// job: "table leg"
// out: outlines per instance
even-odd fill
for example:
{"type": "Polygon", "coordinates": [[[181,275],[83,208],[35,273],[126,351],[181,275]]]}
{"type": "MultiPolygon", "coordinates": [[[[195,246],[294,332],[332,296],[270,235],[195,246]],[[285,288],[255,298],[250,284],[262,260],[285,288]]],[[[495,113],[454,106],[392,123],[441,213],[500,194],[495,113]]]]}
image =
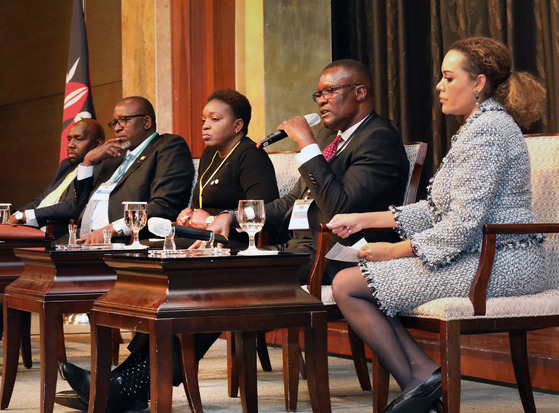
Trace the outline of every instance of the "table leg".
{"type": "Polygon", "coordinates": [[[194,335],[192,334],[182,334],[178,336],[181,347],[181,352],[182,372],[183,384],[191,409],[195,413],[202,413],[203,410],[199,388],[198,377],[198,362],[196,362],[194,335]]]}
{"type": "Polygon", "coordinates": [[[237,359],[235,347],[235,337],[234,332],[226,332],[227,350],[227,365],[228,387],[228,394],[230,398],[237,397],[239,384],[238,382],[237,359]]]}
{"type": "Polygon", "coordinates": [[[296,411],[298,398],[300,348],[299,343],[299,328],[288,328],[284,337],[284,342],[282,347],[283,351],[283,363],[284,385],[285,403],[286,411],[296,411]]]}
{"type": "Polygon", "coordinates": [[[171,320],[150,320],[150,333],[150,371],[151,401],[151,412],[167,413],[171,411],[172,407],[172,378],[173,364],[173,329],[171,320]]]}
{"type": "Polygon", "coordinates": [[[256,337],[255,332],[244,332],[235,332],[235,341],[237,360],[238,374],[240,387],[241,399],[244,413],[258,412],[257,394],[256,349],[256,337]]]}
{"type": "Polygon", "coordinates": [[[43,303],[42,311],[39,312],[40,334],[41,381],[41,390],[40,411],[44,413],[51,413],[54,408],[54,400],[56,391],[56,387],[58,366],[58,353],[59,333],[58,326],[59,314],[57,304],[51,304],[43,303]]]}
{"type": "Polygon", "coordinates": [[[106,411],[110,382],[111,360],[111,348],[112,328],[98,325],[95,322],[95,315],[91,314],[90,320],[91,326],[91,379],[89,413],[102,412],[106,411]]]}
{"type": "Polygon", "coordinates": [[[23,364],[28,370],[32,367],[31,344],[30,338],[31,316],[31,312],[22,312],[21,315],[21,334],[21,355],[23,364]]]}
{"type": "Polygon", "coordinates": [[[17,372],[19,351],[21,331],[21,318],[24,316],[22,311],[7,307],[6,298],[4,296],[3,321],[4,325],[3,362],[2,382],[1,389],[1,410],[6,409],[9,404],[13,390],[17,372]]]}
{"type": "Polygon", "coordinates": [[[327,312],[313,312],[311,315],[311,326],[305,329],[305,351],[307,371],[307,379],[310,399],[312,407],[314,413],[318,413],[331,412],[331,407],[328,378],[327,347],[327,312]]]}

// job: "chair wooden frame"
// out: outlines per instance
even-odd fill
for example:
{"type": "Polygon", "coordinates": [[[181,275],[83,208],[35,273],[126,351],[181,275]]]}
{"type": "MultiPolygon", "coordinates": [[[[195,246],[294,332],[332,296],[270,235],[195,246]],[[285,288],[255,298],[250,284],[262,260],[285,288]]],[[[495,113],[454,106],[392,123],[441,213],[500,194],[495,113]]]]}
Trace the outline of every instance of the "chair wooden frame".
{"type": "MultiPolygon", "coordinates": [[[[458,413],[460,409],[460,334],[483,334],[501,332],[508,332],[513,366],[520,396],[525,412],[536,413],[529,372],[526,335],[527,331],[559,326],[559,314],[550,316],[495,318],[478,318],[458,320],[441,320],[415,317],[401,316],[401,320],[406,327],[440,333],[441,362],[443,410],[448,413],[458,413]]],[[[484,316],[486,312],[486,303],[487,287],[493,264],[495,250],[496,234],[559,233],[559,224],[550,223],[532,224],[489,224],[484,226],[482,248],[478,269],[470,288],[469,298],[472,303],[475,316],[484,316]]],[[[373,384],[375,391],[373,395],[373,412],[381,412],[386,405],[388,392],[388,374],[376,357],[373,357],[373,384]]]]}
{"type": "MultiPolygon", "coordinates": [[[[300,367],[299,358],[300,350],[298,329],[288,329],[283,345],[284,361],[284,386],[286,390],[286,408],[295,411],[297,406],[298,374],[300,367]]],[[[326,263],[325,257],[330,247],[330,232],[324,224],[320,224],[317,247],[315,257],[307,283],[309,293],[322,301],[322,280],[326,263]]],[[[348,325],[348,335],[355,369],[362,390],[367,391],[372,390],[363,342],[348,325]]],[[[416,158],[409,172],[408,184],[403,205],[415,202],[422,170],[428,146],[425,142],[411,142],[404,145],[419,145],[416,158]]],[[[344,319],[337,305],[327,303],[328,321],[340,321],[344,319]]],[[[390,229],[380,229],[380,231],[393,231],[390,229]]]]}
{"type": "MultiPolygon", "coordinates": [[[[440,344],[443,410],[447,413],[460,413],[460,335],[486,334],[508,332],[512,363],[524,412],[536,413],[529,371],[527,344],[527,331],[559,326],[559,314],[540,316],[491,318],[486,316],[487,300],[487,287],[493,264],[496,245],[497,234],[559,233],[559,223],[537,223],[535,224],[488,224],[484,226],[481,253],[477,271],[470,287],[469,298],[473,306],[474,318],[445,320],[404,315],[400,316],[403,324],[408,328],[438,333],[440,337],[440,344]]],[[[388,401],[389,374],[373,354],[372,372],[373,396],[373,412],[378,413],[382,412],[388,401]]],[[[364,360],[364,346],[360,339],[354,337],[350,334],[351,347],[354,358],[356,353],[361,354],[364,360]]],[[[319,235],[319,245],[324,247],[329,244],[330,231],[322,225],[319,235]]],[[[320,284],[314,283],[313,288],[315,295],[320,289],[320,284]]],[[[530,136],[554,136],[549,134],[527,135],[530,136]]],[[[321,253],[327,253],[326,248],[321,253]]],[[[337,309],[335,305],[330,307],[337,309]]]]}

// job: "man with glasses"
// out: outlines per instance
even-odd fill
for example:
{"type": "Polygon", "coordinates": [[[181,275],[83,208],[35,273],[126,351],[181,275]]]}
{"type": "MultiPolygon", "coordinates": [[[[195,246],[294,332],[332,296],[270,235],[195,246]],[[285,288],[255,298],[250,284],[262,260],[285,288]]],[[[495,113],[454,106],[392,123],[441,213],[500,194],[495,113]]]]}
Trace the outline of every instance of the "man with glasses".
{"type": "MultiPolygon", "coordinates": [[[[407,183],[409,165],[399,132],[391,121],[375,113],[371,77],[363,64],[355,60],[345,59],[332,62],[324,69],[319,79],[318,91],[312,95],[319,109],[325,127],[315,137],[306,120],[299,116],[284,122],[278,126],[277,130],[284,130],[291,139],[298,144],[300,151],[297,157],[301,164],[299,170],[302,176],[289,194],[265,205],[266,223],[264,229],[279,231],[285,237],[276,247],[284,251],[309,253],[312,259],[316,250],[318,225],[329,221],[335,214],[344,213],[387,210],[390,205],[401,205],[407,183]]],[[[219,215],[208,228],[226,236],[235,215],[232,210],[227,213],[219,215]]],[[[330,285],[332,278],[345,265],[328,260],[323,282],[330,285]]],[[[368,242],[397,240],[396,234],[371,233],[366,236],[368,242]]],[[[306,284],[313,259],[299,272],[299,283],[306,284]]],[[[350,246],[363,236],[359,234],[344,240],[331,236],[332,243],[338,242],[350,246]]]]}
{"type": "Polygon", "coordinates": [[[146,98],[133,96],[125,98],[116,105],[109,127],[114,131],[115,137],[87,154],[78,169],[77,189],[79,210],[85,207],[80,218],[80,241],[87,243],[104,243],[103,231],[111,231],[111,237],[130,235],[131,231],[124,223],[122,202],[126,201],[147,202],[147,215],[173,219],[187,206],[191,193],[191,189],[194,173],[194,168],[189,148],[183,138],[177,135],[165,134],[160,135],[156,131],[156,121],[153,106],[146,98]]]}
{"type": "MultiPolygon", "coordinates": [[[[191,196],[194,168],[189,147],[181,136],[157,133],[154,108],[146,98],[133,96],[125,98],[115,105],[113,119],[108,125],[114,131],[115,137],[86,155],[83,162],[79,167],[77,184],[78,206],[85,206],[80,222],[80,241],[87,243],[103,243],[103,231],[111,231],[111,237],[129,235],[131,230],[124,225],[122,201],[147,201],[147,218],[155,216],[174,220],[182,209],[186,208],[191,196]]],[[[120,385],[122,370],[127,374],[127,366],[139,359],[143,369],[134,369],[134,375],[143,375],[150,365],[146,361],[148,335],[138,334],[129,345],[132,356],[111,374],[111,390],[108,403],[108,410],[115,412],[144,409],[147,405],[147,391],[132,394],[129,388],[120,385]]],[[[59,402],[77,408],[86,410],[89,397],[90,373],[70,363],[64,363],[62,369],[64,376],[84,404],[78,404],[70,398],[60,398],[59,402]]]]}

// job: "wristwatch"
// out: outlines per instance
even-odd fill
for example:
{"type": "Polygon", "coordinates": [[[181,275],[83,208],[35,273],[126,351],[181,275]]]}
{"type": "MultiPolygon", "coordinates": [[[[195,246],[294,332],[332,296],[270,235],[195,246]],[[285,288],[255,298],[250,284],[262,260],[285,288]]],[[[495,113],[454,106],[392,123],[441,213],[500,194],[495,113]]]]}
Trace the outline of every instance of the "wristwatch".
{"type": "Polygon", "coordinates": [[[207,217],[205,221],[207,227],[208,226],[214,221],[215,218],[216,217],[211,215],[207,217]]]}
{"type": "Polygon", "coordinates": [[[17,211],[14,216],[17,220],[19,224],[24,224],[23,220],[23,216],[24,216],[23,212],[19,211],[17,211]]]}

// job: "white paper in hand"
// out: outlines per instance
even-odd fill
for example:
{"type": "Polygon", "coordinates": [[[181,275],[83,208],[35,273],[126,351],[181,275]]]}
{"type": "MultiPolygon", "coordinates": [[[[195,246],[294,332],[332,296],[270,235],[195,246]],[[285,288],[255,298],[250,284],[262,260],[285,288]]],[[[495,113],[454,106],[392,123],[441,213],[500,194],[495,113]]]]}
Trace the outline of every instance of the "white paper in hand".
{"type": "Polygon", "coordinates": [[[359,262],[358,253],[361,247],[367,244],[367,241],[363,238],[352,246],[344,246],[338,243],[335,244],[326,256],[327,259],[339,261],[350,262],[359,262]]]}

